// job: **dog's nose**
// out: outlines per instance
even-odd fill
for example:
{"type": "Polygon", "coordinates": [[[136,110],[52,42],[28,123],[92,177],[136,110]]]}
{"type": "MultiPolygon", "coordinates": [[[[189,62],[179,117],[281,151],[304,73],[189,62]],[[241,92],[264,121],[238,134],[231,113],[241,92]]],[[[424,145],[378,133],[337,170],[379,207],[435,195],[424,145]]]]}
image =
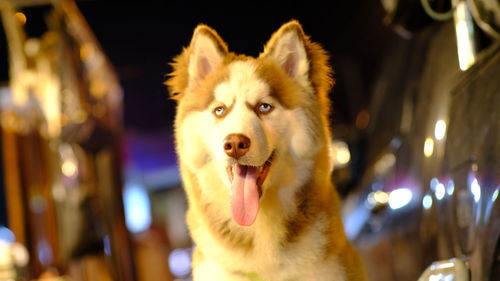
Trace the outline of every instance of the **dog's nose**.
{"type": "Polygon", "coordinates": [[[233,158],[237,159],[246,154],[250,148],[251,142],[249,138],[241,134],[230,134],[225,138],[224,143],[224,150],[227,155],[233,158]]]}

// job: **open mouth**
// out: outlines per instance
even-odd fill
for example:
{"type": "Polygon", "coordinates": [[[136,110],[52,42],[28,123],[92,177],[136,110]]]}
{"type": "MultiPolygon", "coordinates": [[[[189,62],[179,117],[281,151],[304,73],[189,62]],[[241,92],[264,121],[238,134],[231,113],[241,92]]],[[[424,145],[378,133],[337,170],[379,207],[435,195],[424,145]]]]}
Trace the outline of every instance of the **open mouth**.
{"type": "Polygon", "coordinates": [[[262,196],[262,186],[269,172],[271,166],[274,153],[272,153],[262,166],[249,166],[236,163],[227,168],[227,171],[231,184],[232,191],[231,206],[233,218],[240,226],[248,226],[252,225],[256,218],[258,213],[260,197],[262,196]]]}
{"type": "Polygon", "coordinates": [[[258,189],[259,197],[263,196],[262,195],[262,186],[264,182],[267,177],[269,170],[272,164],[272,161],[274,154],[273,152],[271,155],[265,162],[262,166],[255,166],[243,165],[236,163],[228,167],[227,166],[227,171],[231,184],[233,183],[234,179],[234,174],[236,170],[239,175],[244,175],[249,173],[252,174],[257,174],[256,183],[258,189]]]}

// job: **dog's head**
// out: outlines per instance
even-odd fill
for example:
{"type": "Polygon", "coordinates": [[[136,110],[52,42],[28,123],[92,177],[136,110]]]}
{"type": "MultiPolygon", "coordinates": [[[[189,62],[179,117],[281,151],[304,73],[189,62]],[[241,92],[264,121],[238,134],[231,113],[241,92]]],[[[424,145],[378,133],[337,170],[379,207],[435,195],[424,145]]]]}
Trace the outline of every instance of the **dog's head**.
{"type": "Polygon", "coordinates": [[[327,119],[329,105],[327,95],[332,84],[331,71],[327,64],[328,58],[320,46],[310,41],[296,20],[285,24],[272,36],[259,57],[255,58],[230,53],[226,44],[214,30],[204,25],[199,25],[195,30],[190,44],[174,61],[172,74],[167,82],[173,99],[178,101],[176,120],[176,134],[177,148],[181,163],[194,175],[199,175],[198,180],[201,184],[202,192],[209,193],[219,189],[202,183],[208,181],[225,185],[225,193],[217,196],[230,196],[232,217],[241,225],[251,225],[257,216],[260,198],[270,189],[305,183],[307,171],[311,169],[319,152],[324,150],[329,135],[327,119]]]}

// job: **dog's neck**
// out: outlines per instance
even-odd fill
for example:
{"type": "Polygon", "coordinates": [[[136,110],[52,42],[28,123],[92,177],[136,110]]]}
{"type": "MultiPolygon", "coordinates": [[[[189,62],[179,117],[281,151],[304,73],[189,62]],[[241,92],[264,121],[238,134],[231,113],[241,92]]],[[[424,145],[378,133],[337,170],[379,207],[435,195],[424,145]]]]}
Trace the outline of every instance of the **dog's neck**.
{"type": "MultiPolygon", "coordinates": [[[[307,167],[307,169],[319,175],[308,173],[309,177],[300,180],[296,185],[284,189],[277,186],[272,186],[268,188],[261,199],[261,205],[257,219],[253,225],[248,227],[240,226],[235,223],[231,216],[228,203],[214,202],[206,202],[199,200],[190,203],[199,205],[189,207],[196,209],[205,220],[197,223],[202,224],[218,237],[221,243],[228,248],[237,249],[243,252],[250,252],[255,248],[257,243],[267,240],[272,245],[278,244],[283,248],[298,241],[307,230],[317,218],[320,213],[332,207],[331,193],[332,186],[329,180],[329,170],[327,162],[315,160],[312,165],[319,165],[319,167],[307,167]],[[266,232],[270,233],[268,238],[266,232]]],[[[198,181],[190,183],[188,189],[195,190],[199,193],[199,188],[205,188],[202,183],[198,181]]],[[[326,150],[318,152],[323,156],[326,150]]],[[[326,157],[318,155],[318,159],[326,157]]]]}

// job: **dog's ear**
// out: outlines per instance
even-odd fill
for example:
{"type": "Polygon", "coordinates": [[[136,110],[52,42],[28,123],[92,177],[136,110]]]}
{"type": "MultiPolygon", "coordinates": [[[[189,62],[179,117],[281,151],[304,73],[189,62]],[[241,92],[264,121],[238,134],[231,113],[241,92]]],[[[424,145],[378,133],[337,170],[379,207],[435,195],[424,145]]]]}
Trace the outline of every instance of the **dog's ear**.
{"type": "Polygon", "coordinates": [[[329,106],[328,94],[334,83],[332,76],[333,72],[329,65],[329,57],[327,53],[319,44],[312,42],[304,32],[300,24],[295,19],[279,27],[278,31],[274,33],[269,41],[264,48],[264,52],[259,56],[272,59],[293,79],[300,82],[309,81],[317,96],[324,116],[328,116],[329,106]]]}
{"type": "Polygon", "coordinates": [[[216,31],[205,25],[201,24],[196,27],[189,47],[184,49],[181,55],[175,58],[173,63],[171,64],[174,70],[169,75],[171,78],[166,81],[166,85],[170,88],[171,98],[175,99],[179,99],[187,88],[194,86],[205,78],[209,74],[222,64],[228,52],[228,49],[226,44],[217,33],[216,31]]]}
{"type": "Polygon", "coordinates": [[[189,78],[188,85],[193,85],[204,78],[222,63],[227,53],[227,47],[218,34],[211,28],[205,25],[199,25],[195,30],[189,47],[190,51],[188,71],[189,78]]]}
{"type": "Polygon", "coordinates": [[[264,52],[259,57],[267,57],[272,59],[283,69],[285,73],[293,79],[296,79],[302,77],[307,78],[309,71],[309,61],[305,45],[307,39],[300,24],[297,21],[293,20],[281,26],[279,30],[274,33],[264,48],[264,52]]]}

